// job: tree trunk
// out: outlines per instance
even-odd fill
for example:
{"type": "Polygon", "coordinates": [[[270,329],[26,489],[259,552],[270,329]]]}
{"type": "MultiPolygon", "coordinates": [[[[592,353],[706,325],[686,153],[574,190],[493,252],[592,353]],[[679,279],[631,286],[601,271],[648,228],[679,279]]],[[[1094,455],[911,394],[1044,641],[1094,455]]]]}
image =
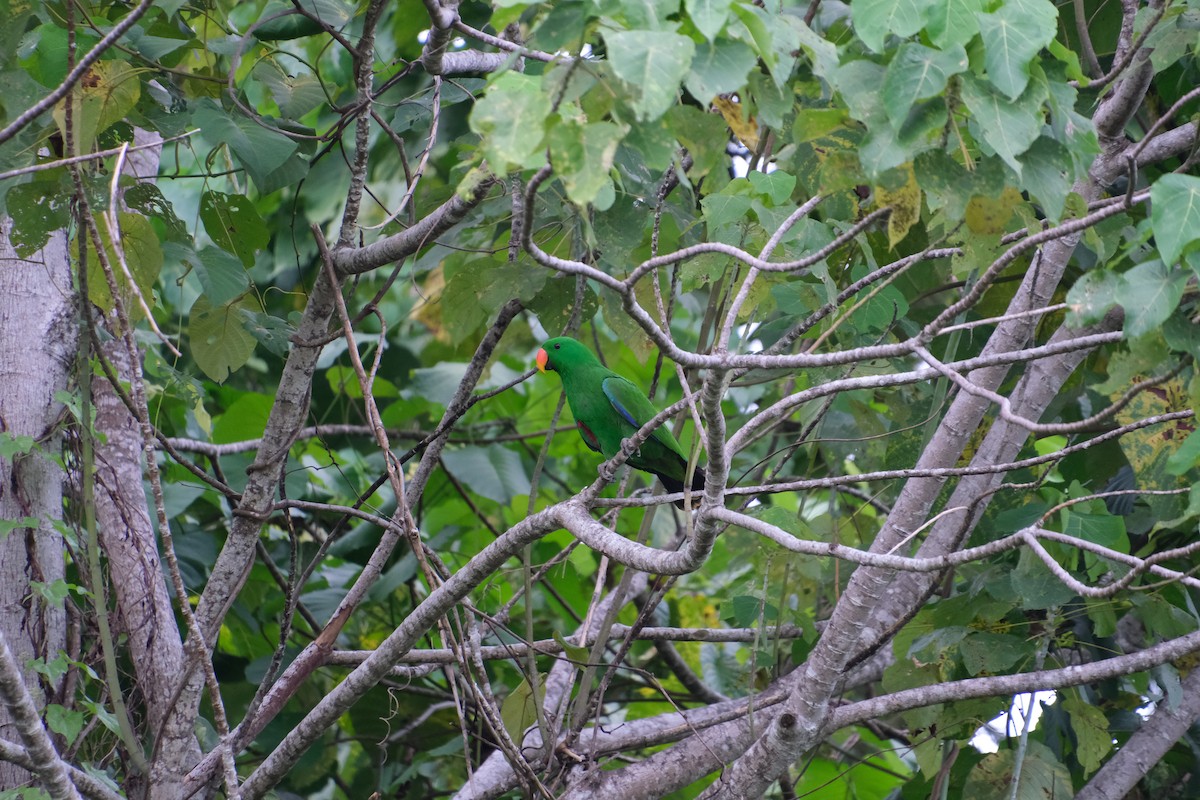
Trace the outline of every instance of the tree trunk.
{"type": "MultiPolygon", "coordinates": [[[[29,259],[18,258],[9,241],[10,219],[0,219],[0,437],[29,436],[37,443],[31,451],[0,458],[0,521],[31,521],[0,534],[0,629],[24,671],[26,685],[40,707],[54,700],[55,687],[45,685],[28,665],[34,658],[50,659],[65,648],[66,614],[62,603],[47,603],[33,583],[51,584],[64,579],[63,542],[54,525],[62,520],[64,472],[57,462],[62,450],[61,428],[57,424],[63,407],[54,394],[65,389],[76,352],[77,330],[74,299],[65,232],[55,232],[46,247],[29,259]]],[[[27,771],[0,761],[0,787],[9,788],[29,782],[27,771]]],[[[19,741],[7,713],[0,709],[0,740],[19,741]]]]}
{"type": "MultiPolygon", "coordinates": [[[[142,468],[142,436],[137,422],[105,378],[100,377],[93,384],[97,432],[102,434],[96,448],[96,511],[101,548],[107,560],[118,625],[126,636],[144,716],[143,723],[163,756],[155,764],[170,765],[169,776],[151,776],[152,798],[161,778],[170,785],[202,755],[195,736],[160,739],[173,705],[184,664],[183,647],[157,548],[155,532],[147,505],[142,468]]],[[[113,339],[100,347],[123,381],[133,374],[123,343],[113,339]]]]}

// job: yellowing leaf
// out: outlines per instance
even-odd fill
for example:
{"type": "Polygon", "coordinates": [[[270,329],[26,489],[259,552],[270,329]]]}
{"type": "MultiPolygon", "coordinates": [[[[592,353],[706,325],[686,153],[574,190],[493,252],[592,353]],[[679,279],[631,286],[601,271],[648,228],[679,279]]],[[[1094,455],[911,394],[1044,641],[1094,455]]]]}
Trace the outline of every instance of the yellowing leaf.
{"type": "MultiPolygon", "coordinates": [[[[1195,429],[1192,420],[1184,419],[1131,431],[1120,438],[1121,448],[1138,478],[1138,488],[1153,489],[1177,489],[1177,480],[1159,470],[1160,463],[1166,460],[1195,429]]],[[[1141,419],[1187,408],[1189,399],[1187,388],[1182,378],[1178,377],[1138,393],[1116,416],[1117,423],[1125,425],[1141,419]]],[[[1111,393],[1110,398],[1114,402],[1122,397],[1127,387],[1122,386],[1111,393]]],[[[1134,380],[1142,380],[1146,376],[1137,376],[1134,380]]]]}
{"type": "Polygon", "coordinates": [[[1100,766],[1104,757],[1111,751],[1113,744],[1112,737],[1109,731],[1109,724],[1104,712],[1079,696],[1078,691],[1063,692],[1063,709],[1069,713],[1072,729],[1076,736],[1076,756],[1084,770],[1085,775],[1095,772],[1100,766]]]}
{"type": "Polygon", "coordinates": [[[444,342],[450,342],[451,338],[443,325],[440,300],[445,288],[446,283],[442,264],[439,264],[427,274],[420,291],[420,299],[412,314],[413,318],[425,325],[438,340],[444,342]]]}
{"type": "Polygon", "coordinates": [[[1015,208],[1022,200],[1020,193],[1014,188],[1010,186],[1005,188],[999,197],[973,196],[967,204],[965,220],[969,229],[975,233],[990,234],[999,234],[1005,232],[1007,224],[1015,208]]]}
{"type": "MultiPolygon", "coordinates": [[[[135,69],[126,62],[118,61],[99,61],[80,80],[78,91],[73,94],[73,123],[76,149],[82,152],[92,150],[96,136],[122,119],[134,108],[140,95],[140,86],[135,69]]],[[[54,109],[53,116],[61,133],[65,133],[65,101],[61,101],[54,109]]]]}
{"type": "Polygon", "coordinates": [[[915,177],[911,162],[888,172],[903,176],[904,182],[897,186],[875,186],[876,203],[880,207],[891,207],[891,212],[888,219],[889,247],[894,248],[907,234],[911,227],[920,220],[922,194],[915,177]]]}
{"type": "Polygon", "coordinates": [[[752,151],[757,150],[759,140],[757,120],[752,116],[744,118],[741,105],[734,100],[722,97],[718,97],[713,100],[713,105],[720,113],[735,136],[752,151]]]}
{"type": "MultiPolygon", "coordinates": [[[[142,296],[150,308],[154,306],[153,287],[163,266],[163,254],[156,234],[149,220],[139,214],[121,213],[119,217],[121,247],[126,263],[142,296]]],[[[107,313],[115,307],[104,272],[91,241],[88,241],[88,293],[90,300],[107,313]]],[[[127,312],[135,319],[141,318],[142,312],[112,246],[112,241],[105,238],[105,251],[127,312]]],[[[96,220],[101,232],[106,230],[103,220],[96,220]]]]}

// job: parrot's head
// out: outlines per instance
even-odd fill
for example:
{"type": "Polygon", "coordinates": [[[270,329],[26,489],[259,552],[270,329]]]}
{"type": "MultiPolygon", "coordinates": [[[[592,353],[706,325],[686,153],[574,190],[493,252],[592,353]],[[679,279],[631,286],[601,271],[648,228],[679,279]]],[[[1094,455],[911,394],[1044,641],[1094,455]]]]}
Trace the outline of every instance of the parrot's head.
{"type": "Polygon", "coordinates": [[[598,361],[592,353],[586,346],[576,340],[569,337],[556,337],[546,341],[536,354],[536,363],[539,370],[543,373],[550,371],[559,371],[576,366],[598,361]]]}

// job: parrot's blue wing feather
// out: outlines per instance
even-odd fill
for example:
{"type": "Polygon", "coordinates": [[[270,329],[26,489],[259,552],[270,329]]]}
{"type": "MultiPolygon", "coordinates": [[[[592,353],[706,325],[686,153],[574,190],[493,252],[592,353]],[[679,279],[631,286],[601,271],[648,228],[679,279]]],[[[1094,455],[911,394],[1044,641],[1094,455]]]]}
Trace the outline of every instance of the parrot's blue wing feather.
{"type": "Polygon", "coordinates": [[[638,421],[630,411],[628,401],[622,402],[620,395],[627,386],[637,393],[638,389],[628,381],[618,376],[606,378],[601,382],[601,388],[615,410],[635,429],[640,428],[645,421],[638,421]]]}

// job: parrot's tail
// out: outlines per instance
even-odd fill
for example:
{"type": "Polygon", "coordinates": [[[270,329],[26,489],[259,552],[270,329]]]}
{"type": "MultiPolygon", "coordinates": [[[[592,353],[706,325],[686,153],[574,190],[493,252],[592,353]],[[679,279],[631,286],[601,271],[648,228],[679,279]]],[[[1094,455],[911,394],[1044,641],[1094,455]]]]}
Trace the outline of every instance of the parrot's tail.
{"type": "MultiPolygon", "coordinates": [[[[697,467],[693,476],[691,489],[693,493],[692,504],[693,509],[698,505],[700,499],[694,495],[704,491],[705,484],[703,468],[697,467]]],[[[669,493],[678,493],[684,491],[684,483],[678,478],[660,473],[655,473],[669,493]]],[[[684,509],[684,500],[679,500],[674,502],[677,508],[684,509]]]]}

